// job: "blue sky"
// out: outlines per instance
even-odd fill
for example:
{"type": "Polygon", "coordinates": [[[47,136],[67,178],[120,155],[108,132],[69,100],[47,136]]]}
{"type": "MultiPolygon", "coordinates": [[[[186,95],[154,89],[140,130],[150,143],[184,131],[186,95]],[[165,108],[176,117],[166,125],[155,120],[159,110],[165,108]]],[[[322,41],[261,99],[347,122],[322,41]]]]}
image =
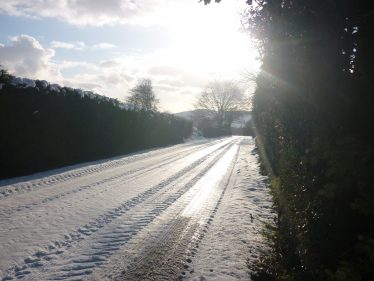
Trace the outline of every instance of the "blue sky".
{"type": "Polygon", "coordinates": [[[205,6],[197,1],[185,0],[174,1],[168,0],[144,0],[140,1],[128,0],[79,0],[74,2],[66,0],[8,0],[0,5],[0,63],[14,75],[38,79],[42,79],[68,86],[92,90],[100,94],[124,100],[138,79],[146,77],[152,79],[155,91],[161,102],[161,109],[175,112],[192,109],[196,97],[207,83],[214,79],[229,79],[240,80],[242,73],[248,69],[258,69],[259,64],[256,58],[256,51],[251,45],[249,35],[239,31],[241,26],[239,12],[245,8],[244,1],[226,0],[221,3],[205,6]]]}
{"type": "MultiPolygon", "coordinates": [[[[172,39],[168,34],[168,30],[159,25],[147,26],[141,26],[132,24],[105,26],[74,26],[58,20],[49,18],[37,19],[33,19],[0,14],[0,42],[7,42],[10,36],[16,36],[20,34],[26,34],[32,36],[44,45],[48,46],[52,39],[56,41],[71,42],[82,41],[89,45],[93,45],[99,42],[110,42],[119,47],[124,51],[142,50],[146,52],[156,48],[162,48],[167,46],[172,39]]],[[[85,55],[79,53],[74,55],[80,56],[85,55]]],[[[67,54],[61,53],[62,57],[67,54]]],[[[69,59],[72,54],[69,53],[69,59]]]]}

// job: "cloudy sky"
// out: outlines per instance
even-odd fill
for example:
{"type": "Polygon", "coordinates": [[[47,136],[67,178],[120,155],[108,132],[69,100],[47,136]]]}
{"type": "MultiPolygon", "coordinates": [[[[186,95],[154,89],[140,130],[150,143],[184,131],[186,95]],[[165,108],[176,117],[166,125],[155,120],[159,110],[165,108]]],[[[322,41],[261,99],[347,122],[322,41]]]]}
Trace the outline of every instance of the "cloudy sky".
{"type": "Polygon", "coordinates": [[[224,0],[219,4],[204,5],[196,0],[32,0],[0,0],[0,64],[17,76],[47,80],[53,83],[94,91],[100,94],[124,100],[139,78],[151,78],[162,110],[177,112],[192,109],[196,96],[209,81],[216,79],[241,79],[242,72],[259,68],[255,50],[252,46],[249,35],[240,31],[240,13],[245,7],[245,0],[224,0]]]}

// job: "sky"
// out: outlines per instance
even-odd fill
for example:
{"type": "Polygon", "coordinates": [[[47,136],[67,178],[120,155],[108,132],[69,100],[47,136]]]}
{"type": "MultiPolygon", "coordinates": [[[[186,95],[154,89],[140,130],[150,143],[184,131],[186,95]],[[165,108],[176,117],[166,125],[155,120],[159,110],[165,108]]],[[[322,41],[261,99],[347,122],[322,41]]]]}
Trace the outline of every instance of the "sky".
{"type": "MultiPolygon", "coordinates": [[[[179,112],[193,109],[193,105],[206,84],[214,80],[229,80],[242,81],[244,72],[258,70],[260,66],[258,54],[251,41],[249,34],[242,31],[240,13],[245,7],[245,0],[224,0],[219,4],[204,5],[197,0],[64,0],[0,0],[0,64],[11,73],[17,76],[44,80],[66,86],[88,90],[124,101],[139,79],[150,77],[162,111],[179,112]]],[[[253,91],[252,87],[241,83],[244,91],[253,91]]]]}

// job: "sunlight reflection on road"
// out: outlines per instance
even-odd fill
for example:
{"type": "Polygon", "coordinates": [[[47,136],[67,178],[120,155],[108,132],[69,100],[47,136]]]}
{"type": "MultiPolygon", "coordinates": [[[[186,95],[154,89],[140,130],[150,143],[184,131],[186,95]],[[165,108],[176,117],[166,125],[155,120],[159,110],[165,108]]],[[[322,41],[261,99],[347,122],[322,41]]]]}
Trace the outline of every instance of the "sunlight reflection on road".
{"type": "Polygon", "coordinates": [[[194,197],[182,212],[180,216],[190,217],[200,211],[204,205],[205,202],[208,201],[211,194],[215,192],[221,181],[227,172],[230,164],[234,158],[236,153],[238,149],[238,145],[234,145],[200,180],[195,184],[194,188],[199,190],[194,197]]]}

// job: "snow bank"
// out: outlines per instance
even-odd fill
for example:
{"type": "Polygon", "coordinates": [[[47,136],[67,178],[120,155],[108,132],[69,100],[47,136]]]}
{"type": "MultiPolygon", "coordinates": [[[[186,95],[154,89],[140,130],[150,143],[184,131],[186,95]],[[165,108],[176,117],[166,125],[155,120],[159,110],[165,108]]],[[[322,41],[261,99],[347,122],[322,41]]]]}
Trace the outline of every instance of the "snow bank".
{"type": "Polygon", "coordinates": [[[256,261],[261,253],[269,249],[262,235],[265,222],[272,223],[275,215],[272,210],[272,201],[266,183],[266,178],[260,174],[258,157],[254,152],[254,141],[250,139],[244,139],[242,143],[234,169],[224,197],[214,219],[208,229],[203,239],[200,243],[195,256],[187,261],[190,263],[189,270],[184,272],[184,279],[197,281],[204,280],[249,280],[251,271],[248,267],[256,261]]]}

